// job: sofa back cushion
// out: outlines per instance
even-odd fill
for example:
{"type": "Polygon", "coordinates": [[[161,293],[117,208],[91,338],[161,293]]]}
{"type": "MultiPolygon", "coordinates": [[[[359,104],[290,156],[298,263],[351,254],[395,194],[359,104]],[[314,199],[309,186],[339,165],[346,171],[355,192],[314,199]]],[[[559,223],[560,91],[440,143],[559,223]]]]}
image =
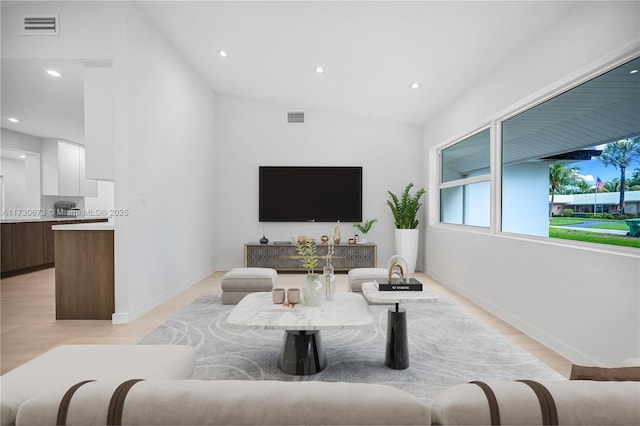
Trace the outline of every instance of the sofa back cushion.
{"type": "MultiPolygon", "coordinates": [[[[136,383],[128,392],[122,409],[122,423],[129,425],[173,425],[178,424],[201,425],[262,424],[297,425],[302,424],[383,425],[430,424],[429,406],[412,395],[398,389],[382,385],[366,384],[314,382],[169,380],[147,380],[136,383]]],[[[87,383],[77,389],[69,404],[66,417],[68,424],[105,425],[111,398],[120,383],[100,381],[87,383]]],[[[56,424],[59,405],[64,393],[57,392],[38,396],[27,401],[19,408],[16,425],[46,425],[56,424]]]]}
{"type": "MultiPolygon", "coordinates": [[[[640,424],[640,412],[638,405],[640,398],[640,382],[606,382],[573,380],[546,380],[540,382],[550,392],[556,407],[559,425],[568,425],[640,424]]],[[[454,386],[446,390],[435,398],[430,405],[433,425],[491,425],[491,419],[488,398],[479,386],[469,383],[454,386]]],[[[500,381],[486,381],[496,396],[501,424],[516,425],[541,425],[543,420],[541,406],[538,398],[530,386],[522,382],[500,381]]]]}

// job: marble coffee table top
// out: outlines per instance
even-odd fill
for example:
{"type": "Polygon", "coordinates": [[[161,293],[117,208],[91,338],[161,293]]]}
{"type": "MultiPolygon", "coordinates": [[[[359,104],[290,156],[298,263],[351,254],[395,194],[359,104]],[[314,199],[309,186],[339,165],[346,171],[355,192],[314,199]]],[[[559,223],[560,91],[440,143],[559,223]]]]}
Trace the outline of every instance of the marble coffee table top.
{"type": "Polygon", "coordinates": [[[396,303],[405,303],[409,302],[418,303],[432,303],[437,301],[438,297],[431,291],[423,287],[423,291],[379,291],[376,282],[366,282],[362,284],[362,290],[363,294],[367,300],[377,303],[387,303],[391,304],[396,303]]]}
{"type": "Polygon", "coordinates": [[[259,330],[279,329],[286,330],[337,330],[353,328],[363,328],[369,326],[373,323],[373,317],[368,304],[360,295],[352,293],[336,293],[334,300],[325,301],[319,306],[310,306],[302,304],[297,304],[292,307],[287,305],[273,304],[271,292],[260,292],[247,295],[232,310],[227,320],[229,324],[238,327],[259,330]]]}

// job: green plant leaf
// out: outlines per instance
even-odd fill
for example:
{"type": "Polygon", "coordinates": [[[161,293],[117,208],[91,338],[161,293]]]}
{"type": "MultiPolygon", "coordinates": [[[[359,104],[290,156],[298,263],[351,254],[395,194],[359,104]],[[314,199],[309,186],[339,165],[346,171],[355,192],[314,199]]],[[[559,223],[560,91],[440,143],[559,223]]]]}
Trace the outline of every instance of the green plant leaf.
{"type": "Polygon", "coordinates": [[[409,183],[405,188],[400,198],[388,190],[391,200],[386,201],[392,212],[394,219],[395,225],[397,229],[414,229],[418,226],[417,213],[422,204],[420,202],[420,197],[427,192],[423,189],[418,190],[414,196],[411,196],[410,191],[413,186],[413,183],[409,183]]]}

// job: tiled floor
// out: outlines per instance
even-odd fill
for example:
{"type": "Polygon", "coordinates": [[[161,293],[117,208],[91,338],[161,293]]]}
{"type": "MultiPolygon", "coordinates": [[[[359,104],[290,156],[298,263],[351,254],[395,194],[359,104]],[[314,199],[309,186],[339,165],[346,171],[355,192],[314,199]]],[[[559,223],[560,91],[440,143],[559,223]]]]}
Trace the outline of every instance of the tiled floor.
{"type": "MultiPolygon", "coordinates": [[[[164,303],[132,323],[115,325],[108,321],[55,320],[55,293],[54,268],[28,274],[3,279],[0,286],[1,292],[1,372],[5,373],[38,355],[60,344],[134,344],[202,294],[221,293],[220,283],[224,272],[217,272],[197,283],[179,295],[164,303]]],[[[551,367],[568,378],[571,362],[454,292],[419,271],[414,276],[438,295],[447,296],[453,299],[469,312],[483,320],[495,329],[551,367]]],[[[300,286],[302,275],[293,273],[279,273],[278,286],[286,288],[300,286]]],[[[347,274],[337,274],[337,291],[347,291],[347,274]]]]}

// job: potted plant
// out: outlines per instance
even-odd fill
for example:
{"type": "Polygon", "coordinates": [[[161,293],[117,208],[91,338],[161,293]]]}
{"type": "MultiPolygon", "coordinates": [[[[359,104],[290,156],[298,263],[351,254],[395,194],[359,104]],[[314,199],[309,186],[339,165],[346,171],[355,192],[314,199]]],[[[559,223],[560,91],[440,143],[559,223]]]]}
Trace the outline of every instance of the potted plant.
{"type": "Polygon", "coordinates": [[[367,242],[366,234],[370,231],[373,225],[377,222],[377,218],[367,220],[362,224],[357,223],[352,226],[362,233],[362,238],[360,238],[360,242],[365,243],[367,242]]]}
{"type": "Polygon", "coordinates": [[[415,267],[417,258],[419,235],[417,213],[421,206],[420,199],[426,191],[423,188],[418,190],[414,195],[409,194],[414,183],[408,183],[400,197],[388,190],[391,200],[387,200],[387,204],[390,208],[393,215],[396,228],[395,233],[396,254],[404,257],[407,261],[409,269],[409,274],[415,272],[415,267]]]}
{"type": "Polygon", "coordinates": [[[321,304],[323,299],[323,285],[319,276],[314,272],[318,262],[317,247],[314,239],[308,238],[304,239],[292,237],[292,241],[296,248],[296,250],[301,259],[302,266],[307,272],[306,280],[302,290],[304,304],[309,305],[316,306],[321,304]]]}

